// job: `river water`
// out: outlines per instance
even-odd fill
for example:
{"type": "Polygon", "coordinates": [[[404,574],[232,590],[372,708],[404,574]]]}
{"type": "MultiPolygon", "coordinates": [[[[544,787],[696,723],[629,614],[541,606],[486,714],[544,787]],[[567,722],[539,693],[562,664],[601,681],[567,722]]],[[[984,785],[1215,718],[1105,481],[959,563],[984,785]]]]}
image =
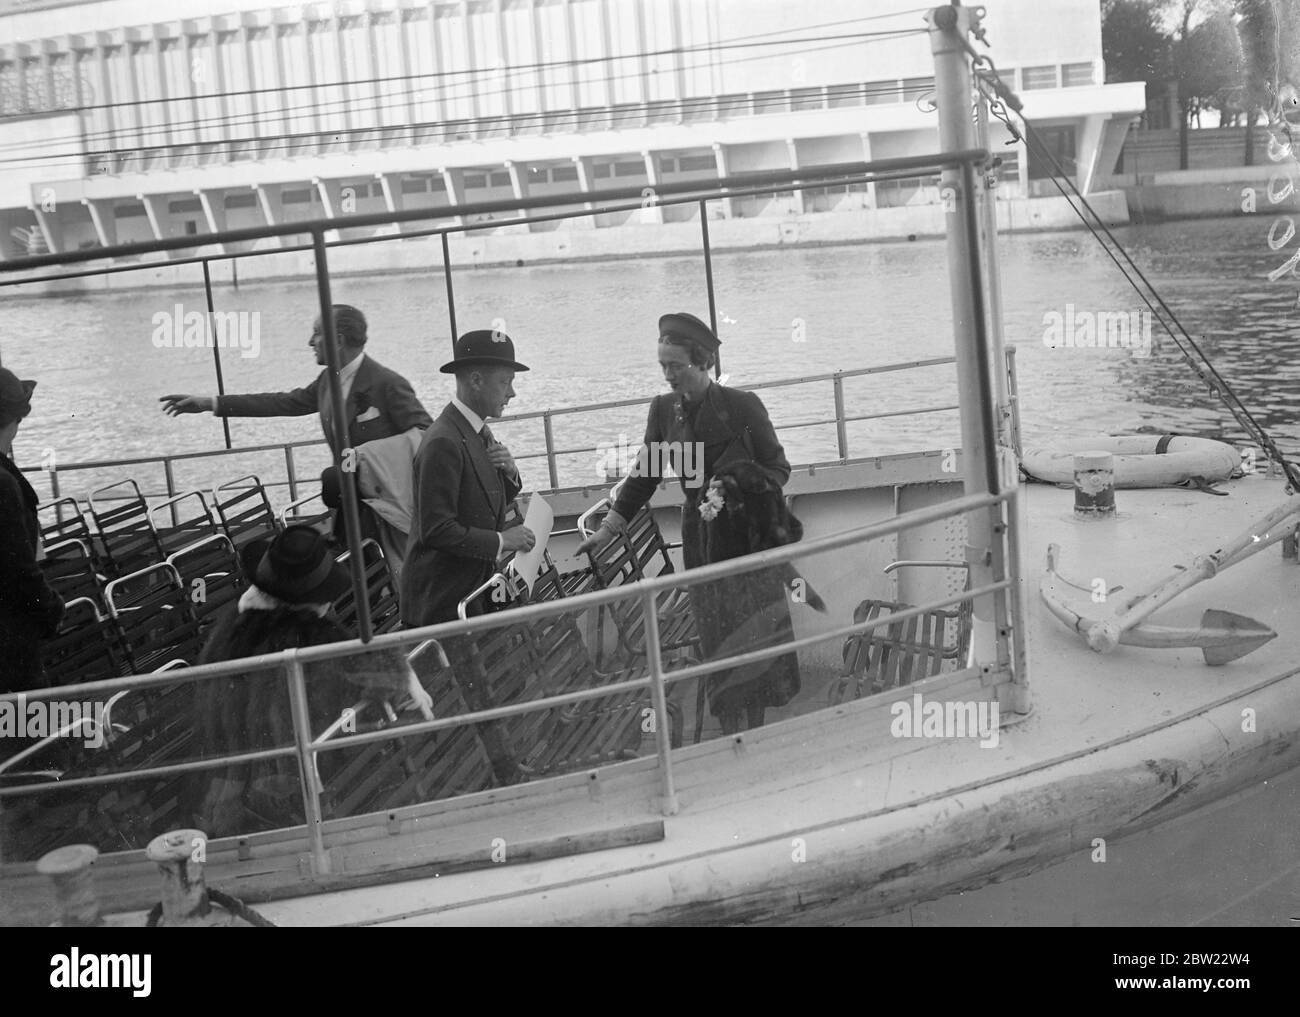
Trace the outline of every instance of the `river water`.
{"type": "MultiPolygon", "coordinates": [[[[39,381],[33,411],[20,430],[14,452],[23,466],[54,454],[58,463],[200,450],[222,445],[222,425],[208,414],[168,419],[157,402],[165,392],[215,393],[211,350],[155,346],[159,316],[205,308],[198,268],[193,287],[67,297],[24,297],[21,287],[5,290],[0,349],[5,366],[39,381]]],[[[714,266],[724,370],[737,385],[953,354],[944,242],[913,242],[716,254],[714,266]]],[[[1143,311],[1145,307],[1089,233],[1065,232],[1005,236],[999,242],[1006,339],[1017,346],[1023,432],[1028,445],[1068,437],[1153,429],[1245,440],[1227,410],[1186,367],[1173,343],[1152,322],[1150,356],[1139,349],[1049,346],[1054,314],[1080,323],[1087,314],[1143,311]]],[[[668,310],[708,315],[702,256],[680,256],[566,265],[458,270],[454,278],[459,328],[504,327],[531,371],[516,378],[515,412],[654,395],[665,388],[656,364],[656,318],[668,310]]],[[[1294,354],[1300,277],[1266,278],[1292,251],[1269,249],[1269,219],[1247,217],[1122,228],[1116,234],[1250,410],[1289,453],[1300,447],[1300,378],[1294,354]]],[[[450,378],[437,372],[451,350],[445,290],[439,271],[424,275],[336,278],[333,299],[359,306],[370,317],[370,355],[407,376],[434,415],[450,394],[450,378]]],[[[311,280],[249,284],[215,292],[218,310],[260,311],[257,357],[222,351],[227,392],[272,391],[307,384],[317,371],[307,345],[317,301],[311,280]]],[[[845,397],[849,414],[885,413],[957,403],[953,366],[846,380],[845,397]]],[[[825,382],[762,392],[794,463],[836,458],[834,426],[788,427],[833,416],[832,385],[825,382]]],[[[958,445],[957,413],[949,411],[852,423],[848,433],[852,457],[958,445]]],[[[642,433],[643,407],[555,420],[559,448],[614,444],[642,433]]],[[[320,438],[316,416],[231,421],[236,446],[320,438]]],[[[542,426],[535,420],[495,427],[518,457],[543,450],[542,426]]],[[[602,470],[590,451],[562,457],[561,483],[594,483],[602,470]]],[[[179,485],[208,486],[227,477],[202,460],[185,467],[179,485]]],[[[531,486],[548,487],[540,459],[524,464],[531,486]]],[[[64,482],[64,494],[90,485],[86,477],[64,482]]],[[[302,455],[306,473],[320,465],[313,452],[302,455]]]]}

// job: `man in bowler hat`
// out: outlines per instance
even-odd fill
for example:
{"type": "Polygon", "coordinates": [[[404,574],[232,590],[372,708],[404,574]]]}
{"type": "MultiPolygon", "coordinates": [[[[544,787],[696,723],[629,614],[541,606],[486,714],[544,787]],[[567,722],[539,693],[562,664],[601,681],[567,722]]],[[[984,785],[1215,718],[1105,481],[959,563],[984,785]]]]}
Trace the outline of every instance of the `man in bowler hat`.
{"type": "MultiPolygon", "coordinates": [[[[515,393],[512,385],[515,373],[529,369],[515,360],[514,342],[499,329],[467,332],[455,342],[454,359],[441,367],[441,373],[456,375],[456,394],[425,432],[415,458],[414,510],[400,590],[401,616],[409,628],[456,620],[458,602],[494,575],[498,560],[507,553],[531,550],[536,536],[525,526],[506,527],[507,509],[523,486],[510,451],[494,438],[485,421],[501,416],[515,393]]],[[[464,639],[445,639],[443,646],[470,709],[489,709],[487,694],[472,681],[464,639]]],[[[520,776],[508,749],[504,729],[497,721],[478,728],[500,783],[514,783],[520,776]]],[[[482,604],[476,600],[471,613],[482,613],[482,604]]]]}

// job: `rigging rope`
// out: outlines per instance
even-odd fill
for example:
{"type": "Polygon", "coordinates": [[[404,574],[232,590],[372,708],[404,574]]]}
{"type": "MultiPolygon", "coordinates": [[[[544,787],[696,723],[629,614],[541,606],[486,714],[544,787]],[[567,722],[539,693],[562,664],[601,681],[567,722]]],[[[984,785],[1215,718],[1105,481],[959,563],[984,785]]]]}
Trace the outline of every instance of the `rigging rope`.
{"type": "Polygon", "coordinates": [[[1062,167],[1025,115],[1020,100],[1001,79],[993,62],[986,54],[979,54],[963,39],[965,47],[974,59],[976,86],[990,103],[990,113],[1006,126],[1014,138],[1034,147],[1034,153],[1052,166],[1052,181],[1064,198],[1180,350],[1184,360],[1213,393],[1218,396],[1249,438],[1257,442],[1281,467],[1287,478],[1289,494],[1300,492],[1300,477],[1295,464],[1287,460],[1273,439],[1240,399],[1206,354],[1186,330],[1176,315],[1062,167]],[[1203,363],[1209,374],[1196,363],[1175,332],[1175,327],[1203,363]],[[1007,112],[1008,105],[1015,110],[1025,130],[1018,130],[1007,112]],[[1134,279],[1134,275],[1145,285],[1160,308],[1160,312],[1134,279]],[[1087,219],[1084,209],[1096,220],[1097,228],[1087,219]],[[1077,207],[1069,191],[1079,200],[1077,207]],[[1122,255],[1128,267],[1115,254],[1122,255]],[[1114,251],[1102,238],[1103,233],[1114,251]]]}

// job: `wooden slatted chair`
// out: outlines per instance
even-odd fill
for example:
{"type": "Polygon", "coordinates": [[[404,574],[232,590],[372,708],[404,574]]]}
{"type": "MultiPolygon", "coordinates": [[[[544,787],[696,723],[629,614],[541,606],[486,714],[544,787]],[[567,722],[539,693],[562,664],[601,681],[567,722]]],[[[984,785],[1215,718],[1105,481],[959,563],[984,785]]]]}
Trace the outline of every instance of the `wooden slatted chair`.
{"type": "Polygon", "coordinates": [[[328,535],[332,519],[332,511],[325,503],[321,494],[317,493],[290,502],[279,514],[279,525],[281,529],[289,525],[300,525],[309,526],[328,535]]]}
{"type": "Polygon", "coordinates": [[[86,545],[92,556],[96,556],[95,541],[82,505],[74,497],[64,497],[38,507],[38,517],[42,544],[48,548],[68,540],[80,540],[86,545]]]}
{"type": "Polygon", "coordinates": [[[72,538],[44,547],[45,556],[39,564],[48,584],[66,600],[89,598],[102,605],[103,579],[97,568],[97,561],[89,544],[83,539],[72,538]]]}
{"type": "Polygon", "coordinates": [[[109,611],[120,627],[132,673],[143,673],[161,668],[176,660],[191,662],[197,659],[201,641],[198,620],[193,611],[187,591],[175,566],[164,562],[150,566],[110,582],[105,590],[109,611]]]}
{"type": "Polygon", "coordinates": [[[119,676],[126,672],[126,657],[119,630],[113,619],[101,611],[96,599],[78,597],[66,601],[64,616],[56,636],[42,644],[42,658],[46,674],[52,685],[64,685],[119,676]]]}
{"type": "MultiPolygon", "coordinates": [[[[674,567],[669,553],[670,549],[647,506],[643,506],[628,523],[626,532],[589,557],[596,586],[603,588],[674,573],[674,567]]],[[[678,654],[697,661],[700,657],[699,637],[687,590],[668,590],[657,595],[656,600],[660,629],[661,649],[664,654],[678,654]]],[[[618,634],[619,652],[609,666],[627,667],[645,658],[644,619],[637,604],[629,602],[609,607],[609,614],[618,634]]],[[[596,517],[608,511],[611,504],[606,498],[580,517],[578,527],[584,537],[596,530],[596,517]]]]}
{"type": "Polygon", "coordinates": [[[162,561],[165,556],[159,536],[152,523],[148,506],[135,480],[128,479],[95,489],[90,496],[90,507],[105,553],[107,570],[113,577],[121,577],[162,561]]]}
{"type": "Polygon", "coordinates": [[[202,492],[191,491],[166,499],[150,508],[150,522],[158,536],[166,558],[184,548],[220,533],[220,525],[202,492]]]}
{"type": "Polygon", "coordinates": [[[257,475],[245,475],[218,486],[213,490],[213,507],[224,530],[238,551],[250,542],[265,537],[272,537],[278,532],[279,527],[263,485],[257,475]]]}
{"type": "MultiPolygon", "coordinates": [[[[318,756],[327,763],[317,771],[328,773],[322,783],[329,814],[338,818],[481,791],[493,786],[491,764],[472,726],[461,726],[403,739],[377,743],[318,756]],[[331,756],[340,758],[331,766],[331,756]]],[[[469,712],[437,642],[427,641],[414,648],[407,657],[432,699],[434,716],[444,718],[469,712]]],[[[317,738],[318,744],[341,735],[418,722],[418,714],[399,714],[391,706],[362,701],[354,705],[351,712],[317,738]]]]}
{"type": "MultiPolygon", "coordinates": [[[[379,544],[368,538],[362,541],[362,555],[373,633],[380,634],[396,630],[401,625],[400,610],[396,589],[387,560],[379,544]]],[[[350,585],[348,589],[333,605],[333,610],[342,626],[352,634],[357,634],[357,609],[353,591],[350,585]]],[[[338,563],[350,568],[350,551],[345,551],[337,557],[338,563]]]]}
{"type": "Polygon", "coordinates": [[[246,588],[239,557],[232,540],[224,534],[218,533],[178,550],[168,557],[167,562],[175,568],[189,599],[197,624],[197,633],[199,645],[205,642],[212,626],[226,613],[232,610],[246,588]]]}
{"type": "MultiPolygon", "coordinates": [[[[912,683],[941,673],[950,663],[957,668],[965,666],[971,645],[973,621],[972,602],[968,600],[950,609],[936,609],[847,637],[842,650],[844,666],[841,675],[828,687],[828,700],[832,705],[912,683]]],[[[867,598],[854,611],[854,621],[859,624],[912,608],[907,604],[867,598]]],[[[969,570],[966,562],[924,561],[894,562],[884,571],[889,572],[904,566],[966,568],[969,590],[969,570]]]]}

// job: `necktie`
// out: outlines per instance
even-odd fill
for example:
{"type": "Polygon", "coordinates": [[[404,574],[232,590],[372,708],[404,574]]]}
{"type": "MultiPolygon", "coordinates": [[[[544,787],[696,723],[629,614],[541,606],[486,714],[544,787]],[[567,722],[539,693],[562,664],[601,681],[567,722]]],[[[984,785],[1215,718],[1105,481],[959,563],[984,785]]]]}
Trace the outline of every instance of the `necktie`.
{"type": "Polygon", "coordinates": [[[494,436],[486,424],[485,424],[478,434],[486,447],[490,447],[495,441],[494,436]]]}

